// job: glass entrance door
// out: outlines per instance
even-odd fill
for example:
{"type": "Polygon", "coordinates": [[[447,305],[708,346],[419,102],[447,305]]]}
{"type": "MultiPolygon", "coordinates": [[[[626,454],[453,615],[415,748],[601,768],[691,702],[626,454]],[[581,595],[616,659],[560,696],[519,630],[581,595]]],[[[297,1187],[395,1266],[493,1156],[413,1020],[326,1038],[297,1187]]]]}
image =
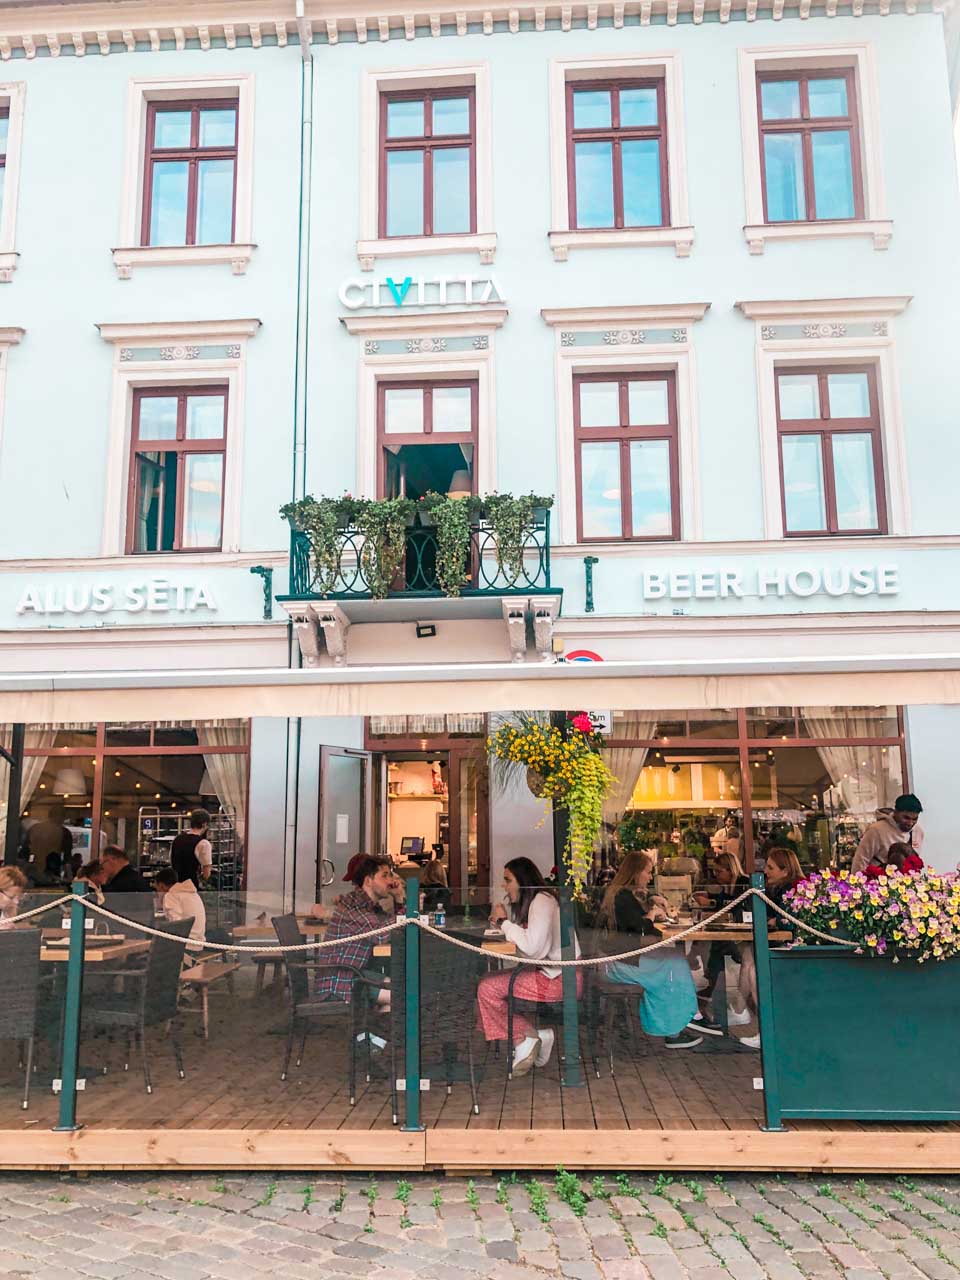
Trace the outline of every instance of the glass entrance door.
{"type": "Polygon", "coordinates": [[[343,890],[342,879],[350,858],[357,853],[369,851],[369,805],[371,774],[371,752],[323,746],[320,750],[320,778],[319,831],[316,890],[316,902],[329,901],[343,890]]]}

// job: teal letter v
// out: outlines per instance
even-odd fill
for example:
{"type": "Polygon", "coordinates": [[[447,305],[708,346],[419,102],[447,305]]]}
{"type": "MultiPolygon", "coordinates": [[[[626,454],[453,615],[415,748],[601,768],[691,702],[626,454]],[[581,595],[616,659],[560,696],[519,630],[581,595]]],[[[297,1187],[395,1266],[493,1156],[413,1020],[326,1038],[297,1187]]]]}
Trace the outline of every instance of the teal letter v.
{"type": "Polygon", "coordinates": [[[394,299],[397,306],[401,306],[412,284],[412,278],[407,276],[403,281],[399,289],[392,278],[387,277],[386,282],[394,299]]]}

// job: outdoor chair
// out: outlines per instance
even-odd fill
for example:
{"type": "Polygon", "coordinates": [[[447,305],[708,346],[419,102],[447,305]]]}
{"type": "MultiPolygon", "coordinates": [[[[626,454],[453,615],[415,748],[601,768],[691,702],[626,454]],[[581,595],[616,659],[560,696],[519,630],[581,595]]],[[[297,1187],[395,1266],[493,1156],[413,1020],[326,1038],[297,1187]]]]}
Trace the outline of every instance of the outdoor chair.
{"type": "MultiPolygon", "coordinates": [[[[295,1066],[299,1068],[303,1059],[307,1037],[310,1031],[338,1019],[346,1022],[348,1035],[348,1077],[350,1106],[356,1103],[356,1048],[358,1035],[366,1036],[368,1048],[369,994],[377,985],[357,967],[341,963],[308,960],[306,951],[281,953],[286,972],[289,1001],[289,1025],[281,1081],[287,1080],[296,1034],[300,1031],[300,1044],[295,1066]],[[351,1000],[322,1000],[310,988],[322,974],[347,973],[352,977],[351,1000]]],[[[302,946],[308,941],[300,930],[295,914],[289,914],[271,919],[280,946],[302,946]]],[[[367,1081],[370,1076],[368,1059],[367,1081]]]]}
{"type": "MultiPolygon", "coordinates": [[[[542,1026],[552,1026],[556,1032],[555,1052],[558,1061],[562,1066],[565,1060],[564,1031],[564,1011],[562,998],[555,1001],[527,1001],[515,995],[515,984],[527,966],[517,966],[511,975],[507,997],[507,1043],[508,1051],[505,1055],[506,1076],[508,1081],[512,1079],[513,1053],[513,1025],[516,1012],[525,1014],[537,1030],[542,1026]]],[[[583,970],[584,976],[581,996],[577,1000],[578,1010],[589,1010],[594,973],[590,967],[583,970]]],[[[585,1028],[589,1029],[589,1020],[584,1018],[581,1013],[578,1019],[581,1037],[585,1028]]],[[[596,1058],[594,1049],[591,1054],[596,1071],[596,1058]]]]}
{"type": "Polygon", "coordinates": [[[593,1063],[596,1076],[600,1077],[599,1064],[599,1053],[605,1049],[611,1076],[615,1075],[614,1050],[614,1031],[619,1019],[625,1026],[631,1052],[635,1058],[640,1056],[640,1039],[638,1033],[638,1007],[643,994],[642,986],[630,983],[619,983],[611,981],[602,971],[595,975],[592,983],[590,1019],[593,1043],[593,1063]]]}
{"type": "Polygon", "coordinates": [[[164,931],[176,935],[181,941],[153,937],[144,967],[112,970],[98,970],[98,978],[123,978],[122,990],[118,992],[102,992],[84,1000],[82,1011],[83,1030],[106,1031],[125,1030],[127,1037],[127,1059],[124,1070],[129,1068],[129,1057],[134,1042],[139,1040],[146,1093],[152,1093],[152,1083],[145,1040],[145,1029],[160,1025],[169,1026],[178,1077],[185,1079],[181,1050],[176,1032],[181,969],[193,919],[164,923],[164,931]]]}
{"type": "Polygon", "coordinates": [[[41,930],[37,929],[10,929],[0,933],[0,971],[8,976],[3,1000],[0,1004],[0,1039],[16,1041],[20,1047],[20,1065],[26,1065],[22,1109],[28,1109],[30,1084],[34,1055],[40,971],[41,930]]]}

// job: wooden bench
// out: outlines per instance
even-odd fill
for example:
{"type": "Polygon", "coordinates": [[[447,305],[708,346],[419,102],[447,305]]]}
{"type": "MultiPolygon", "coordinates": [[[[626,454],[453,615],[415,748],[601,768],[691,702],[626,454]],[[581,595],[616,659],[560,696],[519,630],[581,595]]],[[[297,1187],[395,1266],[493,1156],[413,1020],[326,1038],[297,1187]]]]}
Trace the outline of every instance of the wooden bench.
{"type": "Polygon", "coordinates": [[[181,984],[198,992],[200,996],[203,1039],[209,1040],[209,993],[211,985],[225,978],[231,995],[234,991],[233,975],[241,967],[237,962],[224,963],[218,960],[213,961],[205,960],[181,972],[180,978],[181,984]]]}

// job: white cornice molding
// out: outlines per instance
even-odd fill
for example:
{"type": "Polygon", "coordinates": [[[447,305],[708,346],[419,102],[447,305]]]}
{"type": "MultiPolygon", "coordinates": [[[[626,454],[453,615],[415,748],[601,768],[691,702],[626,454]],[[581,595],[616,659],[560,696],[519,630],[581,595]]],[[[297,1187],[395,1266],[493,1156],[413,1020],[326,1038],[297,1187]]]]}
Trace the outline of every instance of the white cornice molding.
{"type": "Polygon", "coordinates": [[[351,335],[364,337],[401,338],[430,335],[460,336],[489,333],[503,326],[509,314],[506,307],[474,308],[427,312],[401,311],[388,314],[346,315],[341,317],[341,322],[351,335]]]}
{"type": "Polygon", "coordinates": [[[687,303],[654,304],[604,307],[582,307],[551,309],[542,309],[540,314],[545,323],[551,327],[578,328],[593,328],[606,325],[660,327],[666,328],[697,322],[703,319],[710,306],[711,302],[691,302],[687,303]]]}
{"type": "Polygon", "coordinates": [[[16,345],[20,342],[25,335],[25,329],[18,327],[0,327],[0,348],[4,348],[16,345]]]}
{"type": "Polygon", "coordinates": [[[219,344],[255,336],[261,326],[260,319],[233,319],[226,320],[152,322],[110,322],[97,324],[101,337],[109,343],[133,345],[137,343],[153,346],[168,342],[186,342],[219,344]]]}
{"type": "Polygon", "coordinates": [[[776,320],[783,322],[816,318],[874,319],[880,317],[888,318],[901,314],[912,300],[912,296],[874,297],[819,299],[739,301],[735,305],[746,318],[756,320],[776,320]]]}

